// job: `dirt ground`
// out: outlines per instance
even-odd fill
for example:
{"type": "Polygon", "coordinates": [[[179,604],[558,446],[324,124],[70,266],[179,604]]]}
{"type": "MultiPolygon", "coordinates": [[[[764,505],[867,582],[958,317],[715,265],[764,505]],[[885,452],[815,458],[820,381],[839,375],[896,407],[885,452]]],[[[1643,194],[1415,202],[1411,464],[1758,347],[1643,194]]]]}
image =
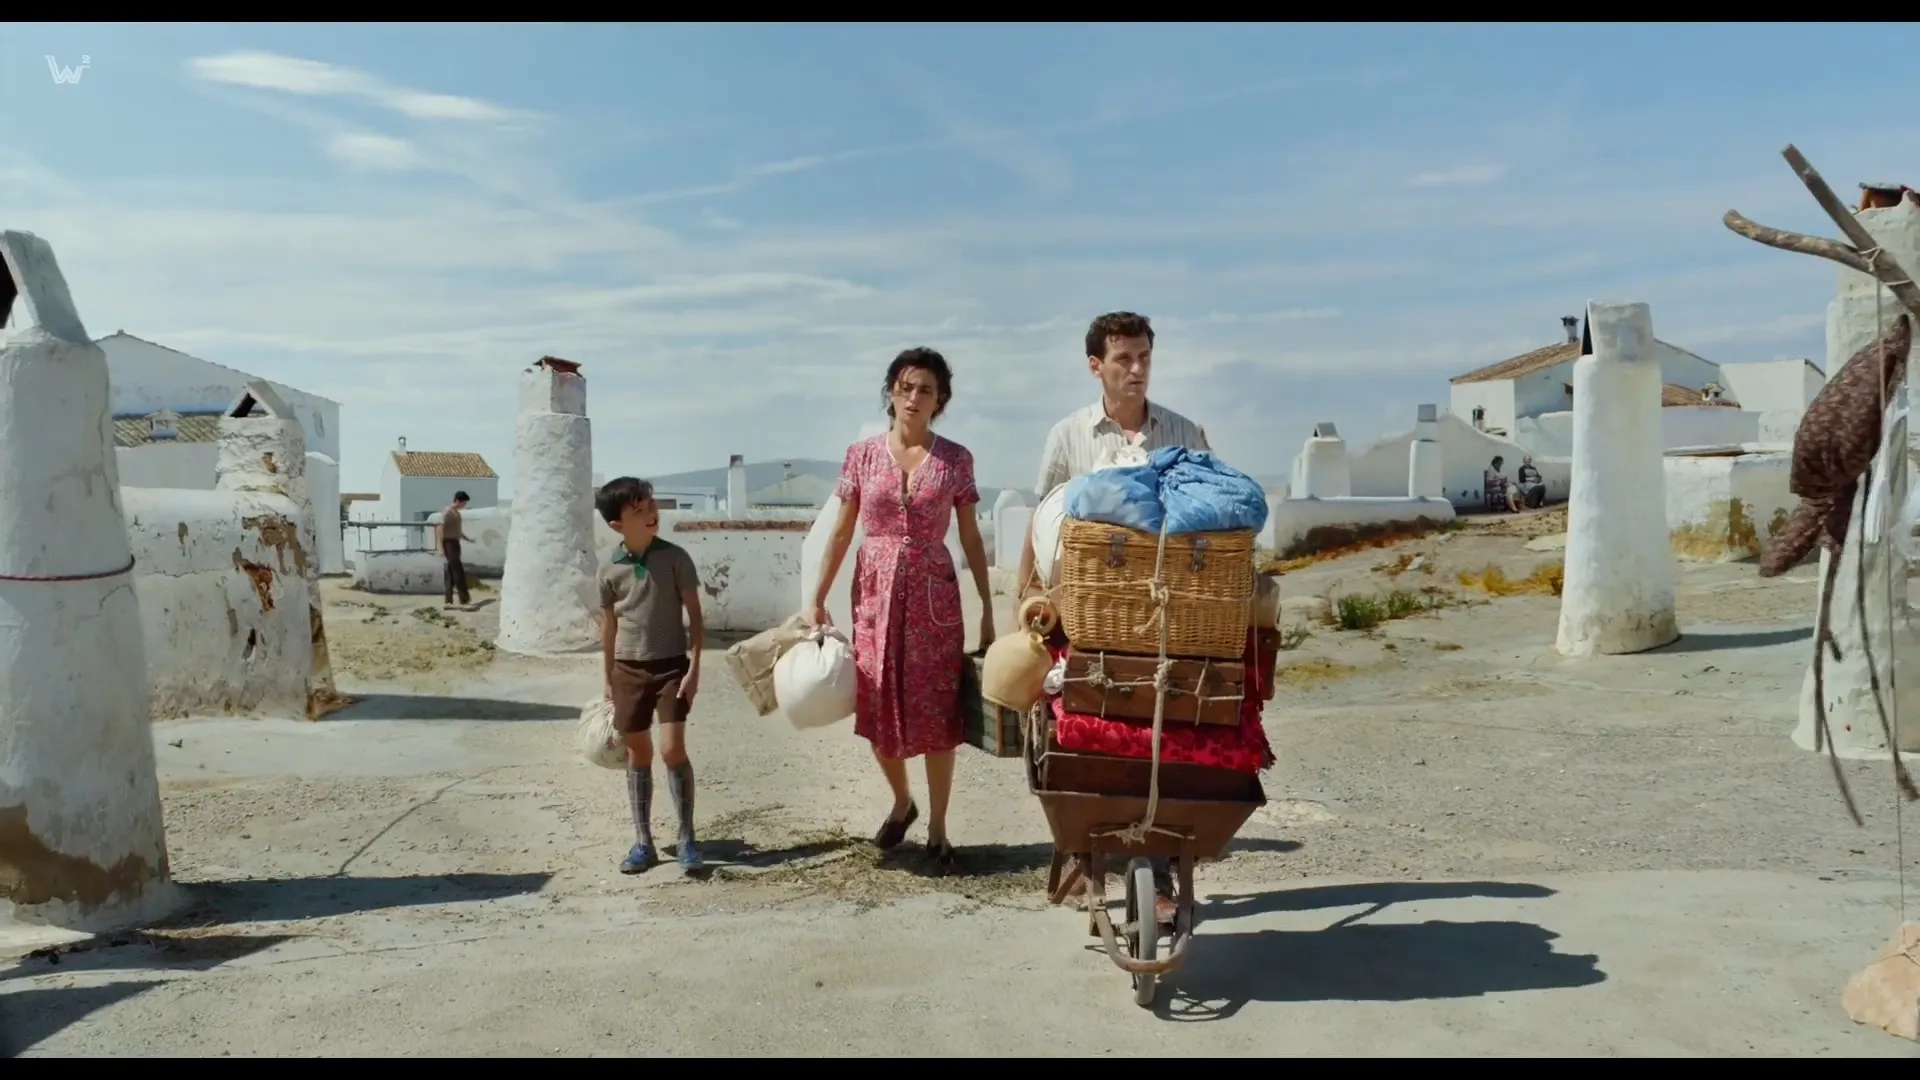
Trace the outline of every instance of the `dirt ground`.
{"type": "MultiPolygon", "coordinates": [[[[1151,1011],[1131,1005],[1128,980],[1097,951],[1083,915],[1047,906],[1040,892],[1050,834],[1017,764],[963,749],[951,823],[962,869],[937,878],[915,850],[882,859],[865,843],[887,808],[884,784],[849,724],[806,734],[751,712],[712,645],[689,735],[698,775],[698,821],[713,874],[690,880],[669,864],[632,879],[614,870],[632,836],[620,777],[579,761],[571,737],[580,704],[598,689],[593,659],[527,660],[493,652],[494,592],[477,593],[477,610],[442,613],[437,598],[371,597],[327,585],[329,638],[337,676],[358,703],[315,724],[208,718],[156,725],[173,867],[187,899],[181,916],[150,930],[58,944],[1,938],[0,1051],[34,1055],[825,1055],[1916,1056],[1913,1046],[1848,1021],[1839,991],[1898,925],[1902,850],[1886,764],[1848,764],[1868,825],[1848,822],[1824,762],[1789,742],[1814,603],[1810,570],[1762,582],[1751,564],[1681,566],[1681,642],[1650,654],[1574,662],[1553,653],[1554,596],[1488,596],[1459,582],[1492,566],[1517,582],[1560,556],[1524,545],[1561,527],[1541,516],[1463,529],[1308,566],[1281,579],[1287,598],[1426,588],[1441,607],[1362,632],[1311,625],[1265,718],[1280,763],[1262,778],[1269,797],[1222,862],[1201,869],[1202,925],[1190,956],[1151,1011]]],[[[659,837],[674,835],[666,798],[654,808],[659,837]]]]}

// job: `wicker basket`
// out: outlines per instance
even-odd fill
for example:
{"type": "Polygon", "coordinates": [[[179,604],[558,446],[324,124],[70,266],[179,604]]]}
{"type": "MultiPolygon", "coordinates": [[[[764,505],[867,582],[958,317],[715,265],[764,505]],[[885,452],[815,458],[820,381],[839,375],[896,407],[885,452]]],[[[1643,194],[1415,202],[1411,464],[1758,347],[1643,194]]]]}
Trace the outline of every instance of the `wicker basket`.
{"type": "MultiPolygon", "coordinates": [[[[1151,586],[1155,571],[1158,535],[1117,526],[1068,518],[1063,524],[1060,544],[1061,620],[1070,641],[1080,650],[1158,656],[1160,635],[1151,586]]],[[[1254,531],[1240,530],[1167,536],[1162,579],[1167,591],[1168,656],[1240,660],[1245,652],[1254,584],[1253,564],[1254,531]]]]}

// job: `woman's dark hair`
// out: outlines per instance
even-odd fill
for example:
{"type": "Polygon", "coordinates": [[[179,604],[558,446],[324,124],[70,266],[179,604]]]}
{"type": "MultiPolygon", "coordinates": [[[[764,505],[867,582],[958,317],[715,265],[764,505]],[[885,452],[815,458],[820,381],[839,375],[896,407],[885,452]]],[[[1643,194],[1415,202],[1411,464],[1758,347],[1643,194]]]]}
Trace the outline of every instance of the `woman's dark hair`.
{"type": "Polygon", "coordinates": [[[1491,461],[1491,467],[1497,469],[1503,465],[1504,461],[1503,456],[1495,456],[1491,461]]]}
{"type": "Polygon", "coordinates": [[[882,390],[886,413],[890,419],[896,414],[890,396],[902,375],[909,370],[920,370],[932,374],[937,384],[937,402],[933,415],[934,419],[942,414],[952,397],[952,373],[947,361],[938,351],[924,347],[914,347],[901,352],[889,365],[882,390]]]}

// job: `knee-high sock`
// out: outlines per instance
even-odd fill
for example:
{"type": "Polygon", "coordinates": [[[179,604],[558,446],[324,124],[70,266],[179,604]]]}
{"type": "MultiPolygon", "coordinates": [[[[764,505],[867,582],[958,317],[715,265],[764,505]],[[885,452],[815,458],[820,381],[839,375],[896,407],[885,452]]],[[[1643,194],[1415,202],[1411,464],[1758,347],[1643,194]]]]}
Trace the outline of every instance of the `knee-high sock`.
{"type": "Polygon", "coordinates": [[[626,775],[628,796],[638,843],[651,847],[653,842],[650,817],[653,788],[651,767],[639,768],[629,764],[626,775]]]}
{"type": "Polygon", "coordinates": [[[682,842],[691,842],[694,838],[694,776],[690,761],[668,768],[668,780],[670,792],[675,804],[679,827],[679,837],[682,842]]]}

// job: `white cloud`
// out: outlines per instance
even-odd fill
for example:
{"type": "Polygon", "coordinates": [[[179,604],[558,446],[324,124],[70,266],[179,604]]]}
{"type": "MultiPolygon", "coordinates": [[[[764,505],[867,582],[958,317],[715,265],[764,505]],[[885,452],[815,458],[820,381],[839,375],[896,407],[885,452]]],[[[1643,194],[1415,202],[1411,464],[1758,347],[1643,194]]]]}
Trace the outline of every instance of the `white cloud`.
{"type": "Polygon", "coordinates": [[[1471,187],[1483,186],[1496,183],[1505,176],[1508,170],[1504,164],[1487,163],[1460,166],[1447,169],[1424,171],[1415,174],[1407,179],[1406,186],[1416,188],[1471,187]]]}
{"type": "Polygon", "coordinates": [[[424,92],[396,85],[363,72],[316,61],[263,52],[243,51],[216,56],[189,60],[188,72],[205,81],[310,96],[345,96],[361,99],[417,120],[503,123],[530,118],[534,114],[505,108],[475,98],[424,92]]]}
{"type": "Polygon", "coordinates": [[[343,132],[328,137],[324,144],[325,152],[335,160],[352,168],[376,171],[400,171],[421,168],[425,162],[415,146],[407,140],[379,134],[362,132],[343,132]]]}

